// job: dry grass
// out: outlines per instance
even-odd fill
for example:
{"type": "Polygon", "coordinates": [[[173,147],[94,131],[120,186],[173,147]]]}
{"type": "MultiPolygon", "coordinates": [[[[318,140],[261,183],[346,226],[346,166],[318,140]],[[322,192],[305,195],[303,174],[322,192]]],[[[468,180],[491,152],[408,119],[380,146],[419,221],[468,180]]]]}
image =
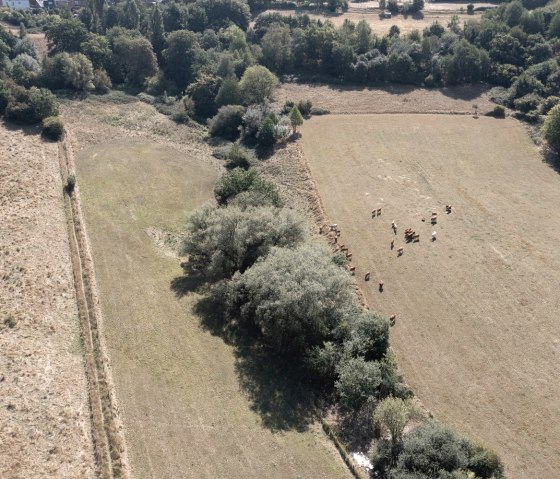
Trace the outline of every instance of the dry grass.
{"type": "Polygon", "coordinates": [[[175,125],[147,105],[140,103],[113,105],[100,103],[93,99],[81,104],[67,105],[64,110],[66,124],[71,125],[81,197],[93,253],[106,339],[123,420],[132,472],[135,477],[173,478],[300,477],[320,478],[351,477],[334,447],[317,424],[298,420],[301,411],[282,409],[282,390],[275,389],[274,376],[257,377],[266,371],[266,366],[237,353],[218,336],[201,324],[200,295],[192,291],[180,297],[171,288],[172,281],[181,274],[178,258],[169,253],[170,234],[183,228],[186,213],[212,197],[212,187],[222,168],[194,130],[175,125]],[[106,119],[111,119],[118,126],[107,127],[106,119]]]}
{"type": "Polygon", "coordinates": [[[472,20],[480,20],[481,14],[477,12],[473,15],[468,15],[460,12],[460,7],[466,8],[466,4],[457,4],[453,9],[454,4],[444,4],[442,9],[428,8],[421,14],[410,15],[406,16],[400,15],[396,15],[389,19],[379,18],[380,10],[366,7],[359,4],[352,4],[348,12],[344,13],[332,13],[324,12],[316,13],[306,10],[268,10],[261,15],[269,13],[279,13],[286,16],[295,16],[299,14],[305,14],[314,19],[324,21],[328,20],[338,27],[342,25],[346,19],[356,23],[364,19],[370,26],[374,34],[380,35],[384,35],[388,34],[391,26],[395,25],[399,27],[401,34],[405,33],[409,33],[415,30],[421,31],[436,21],[446,28],[452,17],[455,15],[459,17],[459,25],[461,29],[465,21],[472,20]]]}
{"type": "Polygon", "coordinates": [[[560,328],[557,318],[559,301],[560,263],[555,240],[560,236],[560,220],[555,212],[560,201],[560,179],[557,173],[543,162],[521,125],[513,120],[435,115],[357,115],[313,118],[302,127],[304,151],[329,217],[342,228],[343,241],[353,253],[358,279],[373,309],[398,316],[391,341],[406,379],[435,417],[495,448],[504,459],[510,478],[555,478],[560,467],[559,384],[556,359],[560,351],[560,328]],[[402,231],[409,226],[421,233],[421,242],[413,245],[403,244],[402,231]],[[388,245],[393,237],[397,247],[404,245],[404,255],[398,258],[388,245]],[[439,222],[434,228],[428,223],[431,210],[439,212],[439,222]],[[373,220],[370,214],[372,207],[383,207],[382,216],[373,220]],[[366,283],[362,280],[365,271],[372,271],[373,281],[366,283]],[[400,233],[394,236],[389,225],[395,219],[400,233]],[[384,279],[385,291],[379,294],[376,279],[384,279]],[[448,202],[456,207],[450,216],[443,211],[448,202]],[[433,228],[438,232],[437,242],[428,241],[433,228]]]}
{"type": "Polygon", "coordinates": [[[37,129],[18,129],[1,125],[0,184],[0,347],[2,359],[0,363],[0,478],[92,478],[94,472],[90,417],[75,296],[62,194],[57,144],[42,142],[37,129]]]}
{"type": "Polygon", "coordinates": [[[490,87],[482,84],[471,86],[451,87],[436,89],[428,89],[402,85],[396,85],[373,88],[358,86],[340,86],[336,85],[283,83],[276,91],[275,97],[278,102],[282,104],[287,100],[297,101],[310,99],[314,106],[328,108],[332,114],[379,113],[443,113],[464,114],[473,112],[473,104],[477,104],[480,112],[490,111],[495,105],[490,101],[489,94],[490,87]]]}

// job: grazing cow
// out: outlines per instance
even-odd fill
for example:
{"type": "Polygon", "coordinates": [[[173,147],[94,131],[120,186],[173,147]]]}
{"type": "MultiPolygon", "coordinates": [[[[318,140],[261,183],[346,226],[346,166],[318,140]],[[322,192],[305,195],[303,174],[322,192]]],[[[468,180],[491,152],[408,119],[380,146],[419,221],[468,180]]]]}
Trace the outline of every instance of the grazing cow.
{"type": "Polygon", "coordinates": [[[340,250],[341,252],[346,253],[348,252],[348,248],[346,247],[341,247],[340,250]]]}
{"type": "Polygon", "coordinates": [[[422,222],[425,222],[426,220],[425,216],[424,218],[423,216],[421,219],[422,222]]]}
{"type": "Polygon", "coordinates": [[[336,231],[338,229],[338,225],[336,224],[331,224],[330,226],[330,230],[332,231],[336,231]]]}
{"type": "Polygon", "coordinates": [[[396,315],[394,314],[389,317],[389,318],[391,326],[393,326],[395,324],[396,320],[396,315]]]}
{"type": "Polygon", "coordinates": [[[349,262],[352,258],[352,253],[347,253],[346,255],[348,261],[349,259],[349,262]]]}
{"type": "Polygon", "coordinates": [[[432,234],[432,241],[436,241],[436,237],[437,237],[436,231],[433,231],[432,234]]]}
{"type": "Polygon", "coordinates": [[[431,223],[432,225],[437,224],[437,216],[431,218],[431,223]]]}
{"type": "Polygon", "coordinates": [[[379,291],[382,292],[383,292],[384,284],[383,280],[379,280],[379,291]]]}
{"type": "Polygon", "coordinates": [[[351,274],[351,275],[355,275],[355,266],[351,266],[350,268],[349,266],[349,270],[351,274]]]}
{"type": "Polygon", "coordinates": [[[380,216],[381,214],[382,209],[380,208],[378,208],[377,211],[377,215],[380,216]]]}
{"type": "Polygon", "coordinates": [[[398,255],[398,256],[402,256],[404,251],[403,247],[399,247],[397,251],[398,255]]]}
{"type": "Polygon", "coordinates": [[[419,242],[420,240],[420,234],[417,233],[412,236],[412,241],[415,242],[419,242]]]}
{"type": "Polygon", "coordinates": [[[390,243],[390,247],[392,251],[394,247],[394,239],[392,239],[390,243]]]}
{"type": "Polygon", "coordinates": [[[378,210],[374,209],[372,211],[372,218],[375,218],[376,216],[377,211],[378,210]]]}
{"type": "Polygon", "coordinates": [[[452,205],[446,205],[446,211],[448,214],[452,212],[452,205]]]}
{"type": "Polygon", "coordinates": [[[370,279],[370,272],[368,272],[370,271],[366,272],[365,276],[364,280],[365,278],[365,281],[369,281],[370,279]]]}

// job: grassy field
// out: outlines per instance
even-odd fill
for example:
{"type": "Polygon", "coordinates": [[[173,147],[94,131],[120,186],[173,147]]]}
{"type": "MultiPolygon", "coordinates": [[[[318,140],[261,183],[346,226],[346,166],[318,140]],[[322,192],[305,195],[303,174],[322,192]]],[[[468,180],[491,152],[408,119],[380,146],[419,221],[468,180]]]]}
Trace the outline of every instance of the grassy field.
{"type": "MultiPolygon", "coordinates": [[[[133,475],[138,478],[351,478],[337,452],[319,427],[311,421],[291,421],[298,413],[283,415],[287,410],[281,399],[282,392],[256,379],[253,373],[261,367],[241,356],[221,338],[202,326],[197,307],[201,298],[194,291],[180,296],[170,286],[182,273],[179,262],[165,242],[167,232],[181,230],[189,211],[210,198],[220,169],[200,140],[190,142],[185,152],[167,143],[168,134],[189,139],[189,130],[184,127],[180,131],[151,110],[151,118],[160,122],[154,142],[146,131],[139,142],[133,138],[138,135],[138,123],[108,128],[123,139],[96,145],[90,143],[77,154],[76,163],[88,233],[91,241],[109,351],[117,396],[119,400],[133,475]]],[[[101,112],[102,106],[73,107],[66,111],[68,118],[89,118],[88,123],[74,122],[78,142],[103,134],[102,118],[119,116],[121,120],[134,112],[142,115],[152,107],[142,104],[105,107],[111,113],[101,112]]]]}
{"type": "Polygon", "coordinates": [[[434,416],[498,450],[512,479],[557,478],[560,465],[560,383],[557,379],[557,364],[560,351],[560,325],[558,321],[560,270],[557,240],[560,236],[560,177],[556,171],[544,163],[520,123],[510,119],[498,120],[481,116],[397,115],[335,115],[313,118],[302,127],[302,145],[329,219],[342,227],[342,240],[352,251],[358,279],[373,309],[398,316],[391,340],[406,379],[434,416]],[[402,231],[409,226],[421,234],[421,243],[404,244],[402,231]],[[439,223],[433,227],[429,224],[431,211],[439,212],[439,223]],[[382,217],[371,219],[372,207],[383,207],[382,217]],[[377,292],[377,279],[384,279],[384,293],[377,292]],[[390,226],[393,219],[398,225],[398,235],[394,236],[390,226]],[[373,281],[364,283],[364,272],[371,271],[373,281]],[[444,205],[453,204],[453,213],[446,216],[444,205]],[[437,242],[428,241],[434,228],[437,232],[437,242]],[[397,258],[396,247],[404,246],[404,255],[397,258]],[[395,238],[395,250],[390,249],[390,240],[395,238]]]}
{"type": "Polygon", "coordinates": [[[16,127],[2,123],[0,129],[0,357],[0,477],[35,479],[50,477],[64,479],[93,478],[95,474],[89,405],[70,255],[57,144],[43,141],[38,127],[16,127]]]}
{"type": "Polygon", "coordinates": [[[468,15],[460,12],[461,5],[466,9],[466,5],[459,4],[453,9],[449,7],[453,4],[447,3],[441,10],[433,10],[427,9],[420,15],[409,15],[405,17],[402,15],[396,15],[389,19],[384,19],[379,16],[380,10],[376,9],[360,7],[359,4],[352,4],[348,12],[342,13],[332,13],[324,12],[316,13],[306,10],[268,10],[262,14],[273,13],[278,13],[288,16],[295,16],[299,14],[305,14],[314,19],[324,21],[328,20],[338,27],[342,25],[346,19],[356,23],[364,19],[370,26],[374,34],[379,35],[384,35],[388,34],[391,26],[395,25],[399,28],[401,33],[409,33],[416,29],[422,32],[423,29],[430,26],[436,21],[446,28],[451,19],[455,15],[459,17],[459,25],[461,29],[465,21],[472,20],[480,20],[481,14],[468,15]]]}

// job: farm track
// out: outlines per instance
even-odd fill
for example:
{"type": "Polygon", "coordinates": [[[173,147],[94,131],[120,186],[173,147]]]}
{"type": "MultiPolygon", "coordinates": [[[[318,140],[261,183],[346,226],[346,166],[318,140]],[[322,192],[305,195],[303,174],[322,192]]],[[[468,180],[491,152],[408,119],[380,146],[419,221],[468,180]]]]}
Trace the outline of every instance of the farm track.
{"type": "MultiPolygon", "coordinates": [[[[71,195],[65,194],[65,206],[77,303],[84,351],[84,359],[91,412],[92,429],[97,475],[100,479],[128,479],[130,475],[122,429],[106,349],[101,331],[102,322],[96,290],[93,265],[80,205],[79,186],[76,186],[71,195]]],[[[72,150],[67,134],[65,140],[59,144],[59,158],[63,185],[67,177],[75,172],[72,150]]]]}

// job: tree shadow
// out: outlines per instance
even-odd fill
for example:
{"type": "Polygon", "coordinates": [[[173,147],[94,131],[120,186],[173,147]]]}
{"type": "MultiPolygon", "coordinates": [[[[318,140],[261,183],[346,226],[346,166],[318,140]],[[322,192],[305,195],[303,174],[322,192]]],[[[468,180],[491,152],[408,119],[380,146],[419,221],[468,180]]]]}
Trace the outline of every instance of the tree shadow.
{"type": "Polygon", "coordinates": [[[41,135],[42,128],[40,123],[33,125],[28,125],[21,123],[12,122],[5,120],[2,120],[2,124],[5,129],[9,131],[18,131],[22,132],[25,136],[37,136],[41,135]]]}
{"type": "Polygon", "coordinates": [[[545,146],[542,153],[543,157],[543,161],[555,171],[555,172],[560,174],[560,155],[556,153],[549,148],[545,146]]]}
{"type": "Polygon", "coordinates": [[[287,358],[277,356],[262,346],[238,345],[236,351],[236,361],[235,368],[241,388],[251,401],[251,409],[258,413],[264,426],[274,432],[292,430],[300,432],[306,431],[316,418],[313,388],[301,370],[293,366],[287,358]]]}
{"type": "Polygon", "coordinates": [[[491,90],[491,86],[482,82],[477,84],[463,85],[443,87],[438,89],[443,95],[449,98],[460,100],[471,101],[479,98],[482,94],[486,93],[491,90]]]}
{"type": "Polygon", "coordinates": [[[274,432],[293,430],[301,432],[307,430],[317,417],[316,394],[312,384],[301,368],[294,364],[293,359],[279,356],[261,343],[260,332],[257,328],[248,326],[227,316],[223,306],[223,301],[219,286],[216,291],[206,295],[197,302],[194,309],[200,320],[201,327],[213,335],[221,337],[226,344],[233,346],[235,357],[235,371],[241,389],[250,401],[251,407],[261,418],[263,426],[274,432]]]}
{"type": "Polygon", "coordinates": [[[375,401],[371,400],[363,405],[358,411],[348,411],[340,413],[341,420],[338,427],[338,434],[340,439],[353,451],[367,451],[371,444],[372,439],[379,436],[379,432],[375,426],[373,418],[373,414],[375,407],[375,401]]]}
{"type": "Polygon", "coordinates": [[[199,291],[207,282],[206,278],[187,261],[180,263],[184,274],[173,279],[170,284],[170,288],[175,294],[177,298],[181,298],[191,292],[199,291]]]}

